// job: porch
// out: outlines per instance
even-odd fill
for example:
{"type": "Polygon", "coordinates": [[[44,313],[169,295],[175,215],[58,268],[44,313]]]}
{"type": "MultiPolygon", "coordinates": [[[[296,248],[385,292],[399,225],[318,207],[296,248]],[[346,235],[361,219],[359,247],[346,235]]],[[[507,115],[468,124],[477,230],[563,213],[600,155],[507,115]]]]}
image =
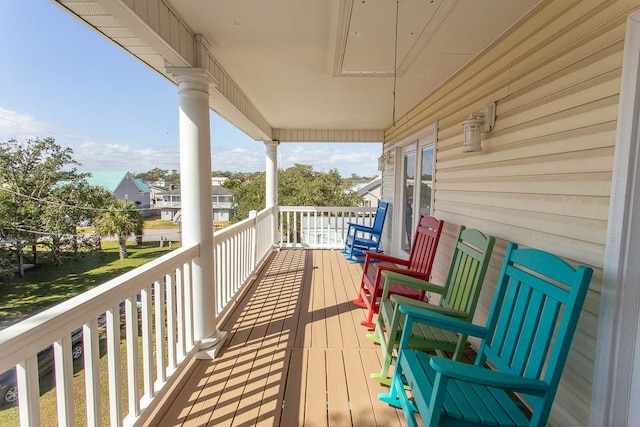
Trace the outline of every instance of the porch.
{"type": "Polygon", "coordinates": [[[219,324],[219,336],[229,336],[221,353],[210,360],[206,341],[195,341],[197,295],[194,268],[201,247],[187,245],[145,265],[12,326],[0,331],[0,372],[16,366],[20,425],[105,425],[145,425],[206,424],[253,425],[256,420],[269,425],[311,425],[333,422],[367,425],[393,425],[401,422],[402,414],[377,401],[378,388],[368,380],[369,373],[379,369],[379,350],[363,336],[365,331],[359,326],[364,311],[352,305],[362,270],[359,264],[348,263],[339,251],[348,221],[371,225],[372,208],[281,207],[264,210],[239,223],[216,232],[214,249],[215,305],[206,312],[219,324]],[[53,344],[57,410],[47,409],[40,398],[38,352],[53,344]],[[84,354],[80,384],[77,378],[79,364],[72,362],[70,332],[83,329],[84,354]],[[272,240],[276,222],[281,240],[272,240]]]}
{"type": "Polygon", "coordinates": [[[402,413],[380,402],[376,394],[384,388],[368,379],[370,373],[380,369],[380,350],[364,336],[366,331],[358,324],[364,319],[364,311],[349,302],[355,296],[362,269],[360,265],[347,262],[338,250],[304,250],[288,249],[273,253],[255,281],[222,322],[221,329],[228,331],[230,337],[222,354],[215,360],[194,360],[178,383],[149,421],[148,425],[174,425],[293,426],[297,425],[316,426],[328,425],[381,426],[405,425],[402,413]]]}

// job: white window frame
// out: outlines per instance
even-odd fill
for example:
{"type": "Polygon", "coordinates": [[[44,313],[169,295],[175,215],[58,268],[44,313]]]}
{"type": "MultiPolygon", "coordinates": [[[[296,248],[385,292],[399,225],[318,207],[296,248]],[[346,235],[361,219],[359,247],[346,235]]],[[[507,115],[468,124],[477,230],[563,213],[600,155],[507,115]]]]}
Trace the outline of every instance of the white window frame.
{"type": "MultiPolygon", "coordinates": [[[[399,142],[396,146],[395,161],[395,185],[393,203],[394,208],[393,222],[392,245],[395,254],[402,258],[408,258],[409,254],[402,249],[402,234],[405,230],[404,219],[404,155],[411,153],[415,153],[415,163],[414,168],[416,175],[421,171],[422,158],[422,149],[429,146],[433,147],[433,177],[434,187],[431,194],[431,213],[434,209],[436,161],[437,121],[433,124],[415,133],[399,142]]],[[[412,230],[415,229],[419,215],[414,212],[412,219],[412,230]]],[[[419,185],[414,184],[414,200],[419,200],[419,185]]]]}

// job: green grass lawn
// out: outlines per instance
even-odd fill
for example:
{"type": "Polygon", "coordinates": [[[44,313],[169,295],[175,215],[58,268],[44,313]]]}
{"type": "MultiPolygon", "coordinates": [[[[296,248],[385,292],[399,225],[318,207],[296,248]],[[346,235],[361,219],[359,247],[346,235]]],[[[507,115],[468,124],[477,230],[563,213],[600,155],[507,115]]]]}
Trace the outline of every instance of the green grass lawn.
{"type": "Polygon", "coordinates": [[[144,221],[144,229],[178,229],[180,228],[179,224],[174,223],[174,222],[169,220],[153,219],[149,219],[144,221]]]}
{"type": "Polygon", "coordinates": [[[148,242],[136,247],[135,242],[127,242],[129,258],[120,260],[116,241],[103,241],[103,251],[94,253],[83,252],[77,260],[65,259],[60,267],[47,262],[48,255],[45,251],[39,257],[43,263],[26,271],[23,278],[15,277],[6,283],[0,283],[0,325],[17,320],[27,315],[35,313],[92,288],[156,258],[176,248],[179,244],[170,248],[166,247],[160,248],[157,242],[148,242]]]}

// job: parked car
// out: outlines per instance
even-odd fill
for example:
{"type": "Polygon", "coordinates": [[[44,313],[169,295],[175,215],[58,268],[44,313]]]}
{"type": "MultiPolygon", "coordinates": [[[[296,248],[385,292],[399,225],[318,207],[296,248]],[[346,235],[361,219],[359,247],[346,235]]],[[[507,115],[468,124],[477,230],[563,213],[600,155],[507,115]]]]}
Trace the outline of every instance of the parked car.
{"type": "MultiPolygon", "coordinates": [[[[16,402],[18,398],[17,382],[16,375],[16,369],[14,368],[0,374],[0,405],[8,404],[12,404],[16,402]]],[[[50,346],[38,353],[38,357],[39,377],[51,371],[54,366],[54,355],[53,346],[50,346]]],[[[83,353],[82,328],[75,330],[72,334],[72,355],[74,361],[82,357],[83,353]]]]}

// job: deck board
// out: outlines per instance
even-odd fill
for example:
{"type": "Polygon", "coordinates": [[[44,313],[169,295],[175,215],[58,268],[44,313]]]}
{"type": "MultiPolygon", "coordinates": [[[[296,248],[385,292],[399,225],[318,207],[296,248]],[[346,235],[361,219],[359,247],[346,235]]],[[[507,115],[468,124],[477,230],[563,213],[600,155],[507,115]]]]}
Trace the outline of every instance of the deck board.
{"type": "Polygon", "coordinates": [[[365,310],[350,303],[356,297],[363,265],[347,262],[339,251],[323,250],[283,250],[274,254],[257,278],[219,327],[229,333],[229,338],[222,354],[215,360],[197,360],[191,369],[149,425],[172,426],[298,426],[403,426],[405,422],[401,412],[384,404],[377,399],[377,394],[387,389],[369,379],[369,373],[380,370],[380,349],[364,337],[367,331],[359,324],[365,317],[365,310]]]}

